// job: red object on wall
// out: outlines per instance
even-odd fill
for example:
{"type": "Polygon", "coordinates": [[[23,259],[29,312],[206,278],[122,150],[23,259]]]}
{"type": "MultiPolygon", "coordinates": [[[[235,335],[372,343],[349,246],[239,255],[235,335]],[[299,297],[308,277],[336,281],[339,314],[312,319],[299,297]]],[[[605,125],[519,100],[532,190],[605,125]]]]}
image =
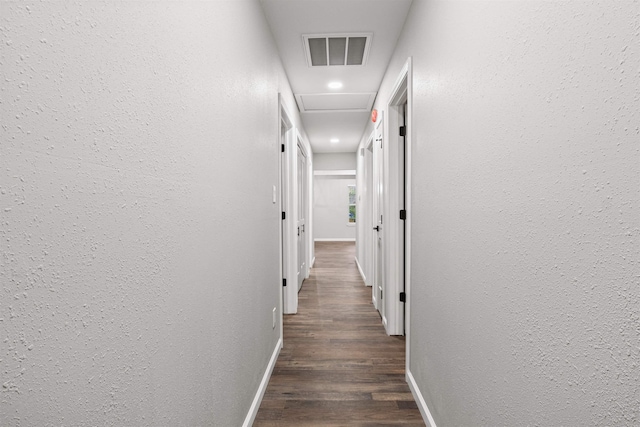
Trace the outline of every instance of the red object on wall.
{"type": "Polygon", "coordinates": [[[378,113],[376,109],[373,109],[371,113],[371,119],[374,124],[377,120],[377,115],[378,113]]]}

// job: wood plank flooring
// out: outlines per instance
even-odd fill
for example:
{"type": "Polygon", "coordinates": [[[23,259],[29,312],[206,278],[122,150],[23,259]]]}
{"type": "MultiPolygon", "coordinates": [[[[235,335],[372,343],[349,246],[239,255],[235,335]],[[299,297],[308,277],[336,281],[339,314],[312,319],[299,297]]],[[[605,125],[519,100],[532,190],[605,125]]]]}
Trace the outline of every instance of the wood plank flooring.
{"type": "Polygon", "coordinates": [[[254,427],[321,426],[425,426],[405,379],[405,337],[390,337],[386,335],[379,316],[371,302],[371,288],[365,287],[354,260],[355,244],[351,242],[315,242],[316,261],[299,294],[299,314],[284,317],[284,344],[254,423],[254,427]]]}

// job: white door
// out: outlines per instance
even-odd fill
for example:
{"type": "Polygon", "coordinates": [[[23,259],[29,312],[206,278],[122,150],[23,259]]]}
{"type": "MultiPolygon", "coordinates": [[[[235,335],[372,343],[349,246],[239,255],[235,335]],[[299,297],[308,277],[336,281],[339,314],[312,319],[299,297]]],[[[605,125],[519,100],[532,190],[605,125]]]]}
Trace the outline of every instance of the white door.
{"type": "Polygon", "coordinates": [[[373,148],[373,216],[372,221],[373,227],[373,246],[374,278],[372,290],[374,303],[382,318],[383,322],[386,326],[385,308],[384,299],[384,275],[383,242],[384,232],[383,228],[384,220],[383,216],[384,200],[384,196],[383,155],[383,124],[382,113],[378,117],[379,122],[376,127],[373,148]]]}
{"type": "Polygon", "coordinates": [[[385,135],[384,158],[384,198],[385,204],[384,279],[386,330],[389,335],[405,335],[405,319],[410,281],[408,269],[409,259],[408,254],[410,250],[409,241],[410,221],[408,209],[410,202],[408,181],[410,168],[409,160],[410,150],[409,140],[410,136],[409,122],[405,114],[408,109],[408,65],[404,70],[389,101],[385,126],[389,126],[388,131],[385,135]]]}
{"type": "MultiPolygon", "coordinates": [[[[373,208],[372,193],[374,188],[373,181],[373,158],[374,132],[372,132],[364,152],[364,182],[365,186],[363,192],[363,204],[364,208],[363,212],[360,216],[363,222],[362,227],[362,242],[364,251],[366,286],[373,286],[374,276],[374,270],[372,234],[371,230],[373,226],[373,216],[372,212],[373,208]]],[[[371,296],[375,297],[375,294],[371,296]]]]}
{"type": "MultiPolygon", "coordinates": [[[[286,156],[283,148],[281,151],[281,174],[280,178],[281,192],[281,196],[280,200],[282,216],[281,239],[282,244],[281,245],[282,252],[281,256],[282,262],[281,271],[283,279],[283,286],[287,285],[286,284],[287,273],[288,245],[285,218],[285,213],[287,209],[287,195],[286,164],[286,156]]],[[[286,143],[287,123],[283,120],[281,121],[280,138],[281,147],[285,147],[286,143]]],[[[283,297],[283,312],[287,314],[289,307],[286,292],[286,287],[282,293],[283,297]]]]}
{"type": "Polygon", "coordinates": [[[296,178],[295,174],[296,160],[296,154],[293,134],[295,130],[290,119],[290,115],[286,112],[285,108],[281,105],[280,115],[281,119],[280,137],[281,165],[280,169],[281,175],[281,187],[282,259],[282,272],[283,314],[293,314],[297,313],[298,297],[296,278],[297,263],[296,261],[297,243],[295,230],[297,218],[295,203],[296,203],[296,178]]]}
{"type": "Polygon", "coordinates": [[[401,318],[398,330],[404,335],[405,331],[405,321],[406,281],[405,272],[407,263],[406,256],[406,209],[407,187],[407,164],[406,134],[407,130],[406,119],[406,110],[407,106],[406,102],[399,106],[397,111],[398,117],[398,125],[402,128],[402,132],[399,131],[400,136],[398,140],[399,159],[398,166],[400,189],[398,193],[400,212],[401,210],[401,228],[399,234],[399,243],[398,247],[400,252],[399,285],[402,297],[399,309],[401,318]]]}
{"type": "Polygon", "coordinates": [[[297,223],[297,242],[298,260],[297,277],[298,289],[300,289],[306,276],[307,263],[306,248],[306,224],[307,188],[307,165],[306,156],[300,145],[298,145],[297,160],[297,185],[298,189],[297,194],[297,210],[298,214],[297,223]]]}

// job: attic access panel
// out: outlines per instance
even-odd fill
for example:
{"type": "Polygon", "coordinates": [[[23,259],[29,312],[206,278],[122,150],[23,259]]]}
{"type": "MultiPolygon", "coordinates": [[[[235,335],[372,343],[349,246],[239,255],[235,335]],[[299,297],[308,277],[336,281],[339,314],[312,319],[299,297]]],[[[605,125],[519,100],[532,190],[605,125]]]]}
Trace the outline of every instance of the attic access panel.
{"type": "Polygon", "coordinates": [[[368,58],[372,37],[372,33],[353,33],[349,34],[327,34],[303,35],[303,43],[308,65],[311,67],[320,66],[351,65],[365,65],[368,58]]]}
{"type": "Polygon", "coordinates": [[[376,95],[375,91],[370,93],[339,93],[335,94],[331,93],[311,94],[295,94],[296,101],[300,112],[305,113],[340,112],[369,112],[373,106],[376,95]]]}

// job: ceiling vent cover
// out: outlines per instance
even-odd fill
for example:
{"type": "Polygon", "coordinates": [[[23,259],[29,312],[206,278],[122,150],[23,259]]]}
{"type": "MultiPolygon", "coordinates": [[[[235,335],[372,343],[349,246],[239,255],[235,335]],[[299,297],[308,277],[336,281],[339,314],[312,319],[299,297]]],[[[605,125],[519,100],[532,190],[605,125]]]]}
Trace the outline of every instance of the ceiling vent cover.
{"type": "Polygon", "coordinates": [[[355,33],[351,34],[339,34],[303,35],[303,41],[308,65],[313,67],[317,66],[354,65],[365,65],[368,55],[372,38],[372,33],[355,33]]]}

